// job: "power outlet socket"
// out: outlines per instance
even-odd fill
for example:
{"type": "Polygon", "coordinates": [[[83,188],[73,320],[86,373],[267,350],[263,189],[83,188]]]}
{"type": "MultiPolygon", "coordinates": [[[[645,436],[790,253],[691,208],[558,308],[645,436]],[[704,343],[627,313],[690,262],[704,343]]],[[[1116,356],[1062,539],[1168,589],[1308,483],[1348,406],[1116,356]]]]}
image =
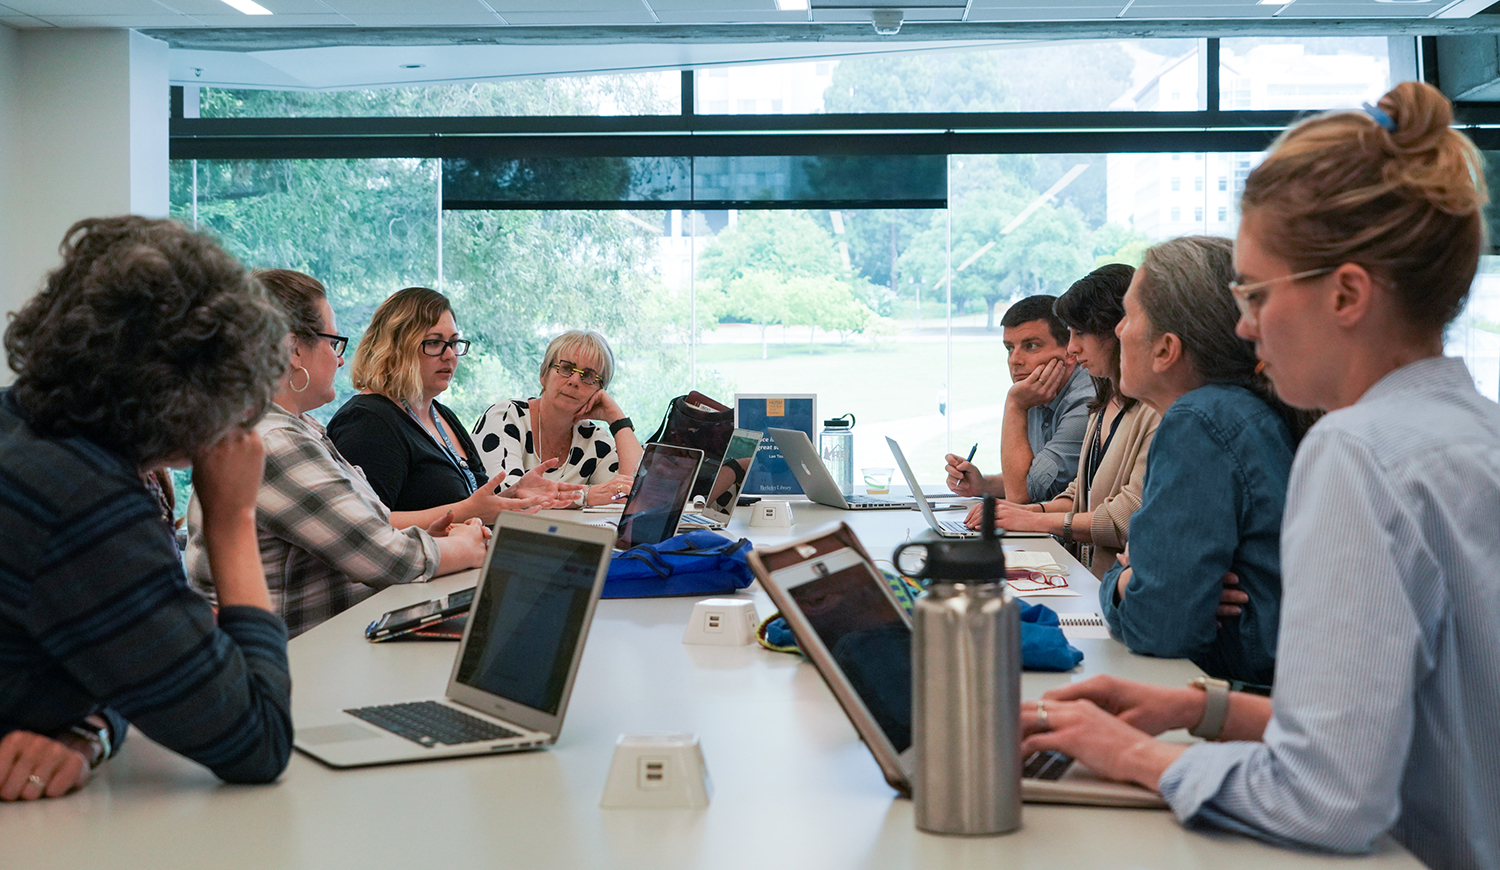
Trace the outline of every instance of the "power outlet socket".
{"type": "Polygon", "coordinates": [[[602,808],[702,808],[708,805],[712,787],[697,736],[689,733],[622,734],[617,741],[601,804],[602,808]]]}
{"type": "Polygon", "coordinates": [[[713,598],[696,602],[684,633],[683,644],[742,646],[755,643],[755,634],[759,624],[759,619],[753,600],[733,598],[713,598]]]}

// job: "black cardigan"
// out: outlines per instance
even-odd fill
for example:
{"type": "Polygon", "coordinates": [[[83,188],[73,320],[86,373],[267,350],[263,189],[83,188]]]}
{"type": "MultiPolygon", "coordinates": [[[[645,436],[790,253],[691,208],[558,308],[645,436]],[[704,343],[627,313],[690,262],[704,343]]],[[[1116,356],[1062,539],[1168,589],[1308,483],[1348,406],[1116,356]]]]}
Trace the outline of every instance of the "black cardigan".
{"type": "MultiPolygon", "coordinates": [[[[433,437],[399,404],[379,394],[358,394],[349,399],[330,420],[326,430],[332,442],[350,463],[360,467],[377,495],[392,511],[417,511],[461,501],[471,494],[463,473],[433,437]]],[[[433,405],[451,428],[477,482],[482,485],[488,479],[477,450],[465,428],[451,410],[434,400],[433,405]]]]}

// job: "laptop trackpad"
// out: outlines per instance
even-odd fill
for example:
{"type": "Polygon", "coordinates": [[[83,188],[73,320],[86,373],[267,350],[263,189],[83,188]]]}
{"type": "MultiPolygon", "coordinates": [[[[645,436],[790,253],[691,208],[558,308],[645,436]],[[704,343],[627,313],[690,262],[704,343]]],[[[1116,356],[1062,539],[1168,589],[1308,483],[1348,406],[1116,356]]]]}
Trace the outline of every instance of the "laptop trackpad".
{"type": "Polygon", "coordinates": [[[348,723],[314,727],[298,730],[296,736],[298,742],[311,746],[365,739],[378,739],[386,736],[386,732],[374,730],[355,723],[348,723]]]}

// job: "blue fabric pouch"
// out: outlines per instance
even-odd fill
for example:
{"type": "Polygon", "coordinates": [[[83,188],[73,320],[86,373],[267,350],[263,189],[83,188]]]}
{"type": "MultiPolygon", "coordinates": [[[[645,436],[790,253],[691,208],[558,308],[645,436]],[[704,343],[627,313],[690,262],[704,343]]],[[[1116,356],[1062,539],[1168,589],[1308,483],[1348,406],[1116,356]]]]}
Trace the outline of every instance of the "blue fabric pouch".
{"type": "MultiPolygon", "coordinates": [[[[1023,669],[1041,671],[1069,671],[1083,660],[1083,653],[1068,642],[1060,627],[1057,614],[1045,605],[1023,603],[1020,616],[1022,659],[1023,669]]],[[[760,632],[763,645],[776,650],[790,652],[796,650],[796,639],[783,617],[776,615],[763,625],[760,632]]],[[[910,615],[912,607],[910,593],[905,596],[898,595],[898,600],[910,615]]]]}
{"type": "Polygon", "coordinates": [[[613,555],[601,596],[607,599],[725,594],[746,587],[754,580],[746,558],[753,545],[746,539],[734,540],[707,530],[694,530],[651,545],[641,545],[613,555]]]}

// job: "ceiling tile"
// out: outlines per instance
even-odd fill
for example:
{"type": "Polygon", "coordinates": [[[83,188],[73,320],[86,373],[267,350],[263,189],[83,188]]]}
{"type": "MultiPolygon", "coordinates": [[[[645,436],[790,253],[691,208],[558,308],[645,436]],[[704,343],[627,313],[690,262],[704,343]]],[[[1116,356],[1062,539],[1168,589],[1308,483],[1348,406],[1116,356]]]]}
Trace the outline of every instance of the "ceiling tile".
{"type": "Polygon", "coordinates": [[[662,10],[658,8],[657,15],[662,24],[727,24],[750,23],[804,23],[812,20],[806,10],[783,12],[775,10],[767,11],[756,10],[688,11],[662,10]]]}
{"type": "Polygon", "coordinates": [[[332,11],[349,16],[376,14],[398,14],[414,17],[430,13],[435,19],[456,13],[488,12],[487,6],[477,0],[424,0],[419,4],[406,0],[323,0],[323,4],[332,11]]]}
{"type": "MultiPolygon", "coordinates": [[[[243,18],[263,18],[268,16],[248,16],[235,9],[222,0],[159,0],[160,5],[196,17],[207,15],[228,15],[243,18]]],[[[314,0],[256,0],[257,3],[272,12],[274,16],[293,14],[337,14],[330,4],[314,0]]],[[[42,0],[42,2],[52,2],[52,0],[42,0]]],[[[358,0],[361,4],[366,0],[358,0]]]]}
{"type": "Polygon", "coordinates": [[[970,9],[967,21],[972,22],[1040,21],[1106,20],[1115,18],[1123,4],[1107,6],[1079,7],[1071,8],[1033,5],[1028,7],[982,8],[977,3],[970,9]]]}
{"type": "Polygon", "coordinates": [[[1313,18],[1326,19],[1349,18],[1425,18],[1443,7],[1437,4],[1348,4],[1321,2],[1304,5],[1299,2],[1285,8],[1277,18],[1313,18]]]}
{"type": "Polygon", "coordinates": [[[1259,12],[1269,9],[1273,12],[1280,7],[1259,5],[1255,0],[1137,0],[1130,8],[1143,7],[1167,7],[1179,10],[1185,14],[1191,14],[1195,8],[1201,8],[1204,14],[1219,15],[1229,14],[1259,17],[1259,12]]]}
{"type": "Polygon", "coordinates": [[[41,29],[56,27],[36,17],[19,15],[0,15],[0,25],[4,25],[18,29],[41,29]]]}
{"type": "Polygon", "coordinates": [[[113,29],[162,27],[167,28],[196,28],[203,24],[193,17],[163,12],[156,15],[72,15],[66,16],[56,15],[38,16],[48,23],[60,28],[100,28],[113,29]]]}
{"type": "Polygon", "coordinates": [[[356,25],[362,27],[410,27],[433,26],[455,27],[476,26],[498,26],[506,23],[496,14],[481,10],[460,12],[448,11],[428,13],[407,13],[345,12],[343,16],[356,25]]]}
{"type": "Polygon", "coordinates": [[[776,5],[775,0],[650,0],[649,5],[658,13],[665,11],[729,12],[752,11],[780,11],[776,5]]]}
{"type": "MultiPolygon", "coordinates": [[[[813,8],[813,21],[825,23],[870,23],[873,10],[866,6],[865,8],[813,8]]],[[[903,13],[903,22],[926,21],[962,21],[964,11],[962,7],[944,8],[907,8],[898,9],[903,13]]]]}
{"type": "Polygon", "coordinates": [[[172,15],[171,11],[150,0],[9,0],[4,4],[16,13],[47,18],[53,17],[91,15],[134,15],[153,16],[172,15]]]}
{"type": "Polygon", "coordinates": [[[502,15],[507,15],[512,12],[526,12],[530,13],[549,12],[582,13],[601,12],[649,14],[644,3],[639,0],[489,0],[489,6],[502,15]]]}
{"type": "Polygon", "coordinates": [[[1122,17],[1128,19],[1213,19],[1218,18],[1231,19],[1262,19],[1274,17],[1280,7],[1267,5],[1243,6],[1214,6],[1205,4],[1179,5],[1145,5],[1138,3],[1131,6],[1122,17]]]}
{"type": "Polygon", "coordinates": [[[351,26],[349,19],[341,15],[328,13],[310,14],[300,14],[246,15],[230,10],[229,14],[196,14],[191,17],[207,26],[218,28],[285,27],[296,27],[351,26]]]}
{"type": "Polygon", "coordinates": [[[505,21],[513,25],[604,25],[627,24],[650,24],[655,22],[655,18],[643,7],[639,7],[638,11],[626,12],[615,11],[577,12],[502,12],[505,21]]]}

